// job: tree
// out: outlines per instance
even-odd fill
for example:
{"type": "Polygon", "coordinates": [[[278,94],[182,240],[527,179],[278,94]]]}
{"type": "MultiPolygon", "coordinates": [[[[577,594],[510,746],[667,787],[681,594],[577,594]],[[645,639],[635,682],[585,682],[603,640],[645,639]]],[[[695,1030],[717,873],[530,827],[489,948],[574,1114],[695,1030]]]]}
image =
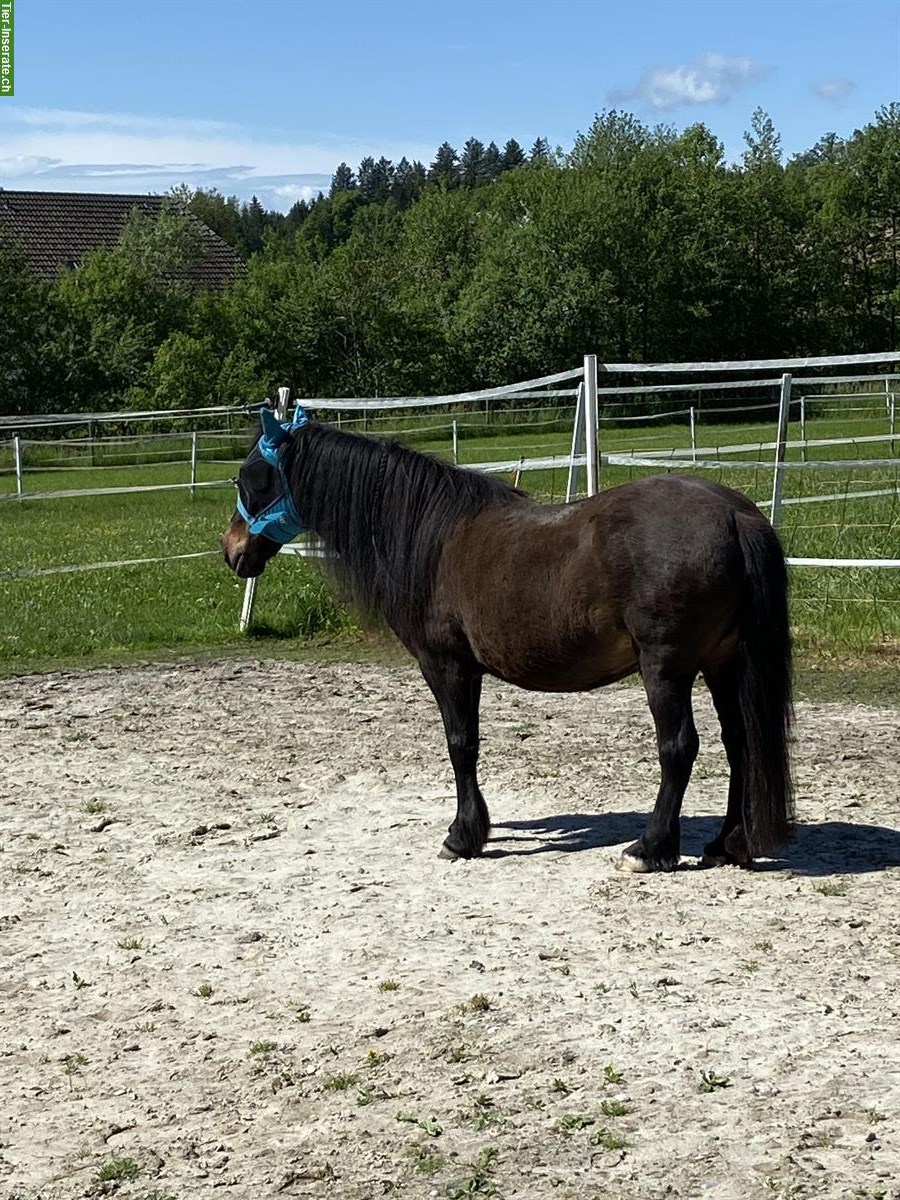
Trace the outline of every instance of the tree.
{"type": "Polygon", "coordinates": [[[193,191],[183,185],[171,192],[174,201],[188,209],[204,224],[241,253],[244,249],[241,228],[240,204],[236,196],[224,197],[216,189],[207,190],[199,189],[193,191]]]}
{"type": "Polygon", "coordinates": [[[258,199],[254,194],[249,205],[242,205],[240,216],[240,235],[243,246],[248,256],[262,251],[263,243],[263,236],[266,225],[266,213],[258,199]]]}
{"type": "Polygon", "coordinates": [[[758,107],[751,117],[751,130],[745,131],[744,136],[747,147],[743,154],[743,162],[746,169],[751,170],[769,166],[779,166],[781,162],[781,139],[775,128],[770,116],[758,107]]]}
{"type": "Polygon", "coordinates": [[[487,180],[484,144],[476,138],[472,137],[466,141],[459,159],[459,176],[463,185],[467,187],[475,187],[487,180]]]}
{"type": "Polygon", "coordinates": [[[420,196],[426,180],[426,172],[422,163],[417,161],[411,164],[404,156],[397,165],[393,175],[391,187],[391,196],[397,206],[401,209],[409,208],[420,196]]]}
{"type": "Polygon", "coordinates": [[[41,368],[46,355],[46,345],[50,332],[51,313],[46,287],[38,282],[30,269],[24,250],[0,231],[0,292],[4,303],[3,335],[0,339],[0,413],[5,415],[51,411],[58,401],[54,393],[55,380],[41,368]]]}
{"type": "Polygon", "coordinates": [[[578,133],[568,159],[568,165],[605,171],[626,168],[635,160],[636,156],[651,143],[651,134],[647,127],[634,115],[616,110],[609,110],[596,115],[587,134],[578,133]]]}
{"type": "Polygon", "coordinates": [[[502,156],[502,169],[505,171],[512,170],[525,163],[525,155],[523,150],[519,143],[514,139],[509,139],[505,145],[502,156]]]}
{"type": "Polygon", "coordinates": [[[549,163],[551,156],[551,152],[549,142],[545,139],[540,137],[535,140],[532,146],[529,156],[529,161],[534,164],[540,164],[549,163]]]}
{"type": "Polygon", "coordinates": [[[70,408],[115,407],[128,403],[128,393],[142,385],[158,346],[172,333],[191,324],[194,297],[199,289],[190,272],[204,246],[198,229],[182,216],[163,210],[155,220],[135,210],[126,224],[116,248],[90,251],[78,269],[61,275],[49,293],[60,327],[49,348],[60,377],[65,379],[70,408]]]}
{"type": "Polygon", "coordinates": [[[495,142],[491,141],[485,149],[483,163],[483,168],[485,181],[491,182],[497,179],[503,169],[501,153],[495,142]]]}
{"type": "Polygon", "coordinates": [[[460,180],[458,163],[459,159],[456,151],[449,143],[445,142],[439,146],[435,158],[428,172],[428,179],[445,188],[449,188],[457,186],[460,180]]]}
{"type": "Polygon", "coordinates": [[[332,177],[331,185],[329,196],[333,197],[338,192],[350,190],[357,186],[355,177],[350,167],[343,161],[337,169],[332,177]]]}

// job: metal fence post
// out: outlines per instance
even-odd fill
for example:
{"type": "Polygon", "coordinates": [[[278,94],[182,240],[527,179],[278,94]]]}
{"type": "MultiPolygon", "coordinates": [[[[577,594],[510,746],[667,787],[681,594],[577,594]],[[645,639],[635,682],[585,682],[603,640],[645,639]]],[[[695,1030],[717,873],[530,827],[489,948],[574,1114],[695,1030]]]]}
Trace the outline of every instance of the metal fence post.
{"type": "Polygon", "coordinates": [[[195,498],[197,475],[198,433],[194,430],[191,436],[191,447],[190,480],[191,484],[190,491],[190,496],[192,500],[195,498]]]}
{"type": "Polygon", "coordinates": [[[453,456],[454,464],[458,464],[459,459],[458,454],[458,433],[457,420],[454,418],[452,422],[452,434],[453,456]]]}
{"type": "Polygon", "coordinates": [[[598,394],[597,357],[593,354],[584,355],[584,399],[585,437],[587,472],[587,495],[592,496],[598,493],[599,487],[598,424],[598,394]]]}
{"type": "Polygon", "coordinates": [[[802,445],[802,459],[804,462],[808,461],[807,437],[806,416],[806,398],[804,396],[800,398],[800,433],[802,445]]]}
{"type": "Polygon", "coordinates": [[[781,383],[773,478],[773,486],[771,506],[771,524],[777,529],[780,522],[783,484],[784,467],[790,403],[792,376],[788,373],[782,375],[781,383]]]}
{"type": "Polygon", "coordinates": [[[13,440],[13,446],[16,480],[16,493],[18,497],[22,497],[24,491],[23,476],[23,467],[21,445],[19,435],[14,435],[13,440]]]}
{"type": "Polygon", "coordinates": [[[575,458],[583,451],[585,439],[584,382],[578,384],[569,466],[567,477],[566,494],[565,498],[567,503],[572,501],[577,493],[577,481],[578,469],[575,464],[575,458]]]}

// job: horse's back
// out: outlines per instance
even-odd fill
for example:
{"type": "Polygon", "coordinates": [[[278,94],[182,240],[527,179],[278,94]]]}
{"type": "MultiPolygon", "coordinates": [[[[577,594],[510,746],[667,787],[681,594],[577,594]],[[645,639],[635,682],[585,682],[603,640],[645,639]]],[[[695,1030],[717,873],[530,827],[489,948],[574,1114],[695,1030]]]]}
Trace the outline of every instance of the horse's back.
{"type": "Polygon", "coordinates": [[[439,626],[455,625],[484,669],[523,686],[546,690],[585,690],[623,677],[637,669],[642,647],[654,642],[666,643],[685,656],[686,669],[699,669],[733,641],[744,578],[743,560],[735,521],[769,524],[747,497],[709,481],[680,476],[657,476],[627,484],[570,505],[515,504],[487,510],[463,526],[448,544],[437,576],[434,599],[439,626]]]}

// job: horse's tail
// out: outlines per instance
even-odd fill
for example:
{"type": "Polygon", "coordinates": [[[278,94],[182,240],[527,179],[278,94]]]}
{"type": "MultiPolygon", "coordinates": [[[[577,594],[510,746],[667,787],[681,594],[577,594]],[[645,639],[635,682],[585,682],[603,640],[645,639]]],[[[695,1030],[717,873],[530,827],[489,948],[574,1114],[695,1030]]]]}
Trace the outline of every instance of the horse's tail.
{"type": "Polygon", "coordinates": [[[792,694],[792,657],[788,607],[788,582],[785,556],[777,534],[770,524],[756,516],[735,513],[736,531],[744,560],[746,580],[739,618],[741,632],[739,702],[745,734],[745,751],[743,767],[743,808],[745,833],[750,854],[766,854],[790,838],[794,814],[789,739],[793,717],[792,694]]]}

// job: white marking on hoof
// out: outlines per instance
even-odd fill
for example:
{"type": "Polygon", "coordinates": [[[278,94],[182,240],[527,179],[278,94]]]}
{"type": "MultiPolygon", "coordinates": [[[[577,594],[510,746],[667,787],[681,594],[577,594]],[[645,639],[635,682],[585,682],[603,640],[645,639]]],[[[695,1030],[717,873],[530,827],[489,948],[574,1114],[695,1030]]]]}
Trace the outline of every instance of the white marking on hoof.
{"type": "Polygon", "coordinates": [[[615,864],[618,869],[630,873],[642,874],[643,873],[649,873],[652,869],[651,865],[645,860],[637,856],[623,852],[615,864]]]}
{"type": "Polygon", "coordinates": [[[438,855],[439,859],[450,861],[455,861],[459,860],[460,856],[445,845],[443,845],[438,855]]]}

